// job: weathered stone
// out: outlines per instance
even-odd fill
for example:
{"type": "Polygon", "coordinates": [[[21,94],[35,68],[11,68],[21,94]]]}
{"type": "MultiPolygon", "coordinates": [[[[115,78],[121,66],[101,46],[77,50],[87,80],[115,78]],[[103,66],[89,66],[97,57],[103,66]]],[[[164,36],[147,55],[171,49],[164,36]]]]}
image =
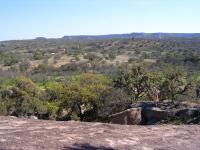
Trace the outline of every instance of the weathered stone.
{"type": "Polygon", "coordinates": [[[3,150],[189,150],[199,150],[200,144],[200,125],[191,125],[193,126],[183,125],[178,126],[170,125],[142,126],[125,126],[109,124],[77,122],[73,121],[65,122],[49,121],[26,119],[22,118],[4,117],[0,117],[0,149],[3,150]]]}
{"type": "Polygon", "coordinates": [[[196,108],[189,108],[185,109],[182,109],[177,111],[175,115],[177,117],[178,117],[183,120],[187,121],[188,119],[188,121],[194,119],[195,117],[199,117],[200,115],[200,109],[196,108]]]}
{"type": "Polygon", "coordinates": [[[146,108],[142,110],[143,125],[144,124],[150,124],[161,121],[166,119],[170,116],[173,115],[169,112],[164,110],[160,110],[162,109],[155,107],[151,107],[153,108],[146,108]]]}
{"type": "Polygon", "coordinates": [[[131,125],[137,125],[141,124],[142,120],[141,111],[143,110],[140,108],[131,108],[133,109],[129,109],[124,111],[110,116],[110,123],[116,124],[131,125]]]}
{"type": "Polygon", "coordinates": [[[180,103],[172,103],[167,101],[163,102],[158,102],[144,101],[146,102],[135,103],[131,105],[131,109],[121,112],[111,116],[110,119],[111,119],[111,123],[120,124],[143,124],[145,125],[159,123],[166,123],[172,121],[176,121],[188,124],[193,123],[198,123],[198,119],[195,119],[200,117],[200,106],[196,105],[191,108],[187,105],[180,103]],[[141,114],[139,113],[138,109],[140,110],[141,114]]]}
{"type": "Polygon", "coordinates": [[[195,118],[193,118],[190,122],[189,120],[188,124],[199,124],[200,126],[200,116],[195,118]]]}

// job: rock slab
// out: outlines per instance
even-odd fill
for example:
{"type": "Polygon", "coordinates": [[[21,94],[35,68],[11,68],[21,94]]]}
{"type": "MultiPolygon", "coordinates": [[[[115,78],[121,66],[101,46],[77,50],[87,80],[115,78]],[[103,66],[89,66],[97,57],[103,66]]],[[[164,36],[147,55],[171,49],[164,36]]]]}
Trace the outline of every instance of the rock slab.
{"type": "Polygon", "coordinates": [[[200,144],[200,126],[196,125],[190,125],[178,126],[170,125],[148,126],[140,126],[116,125],[97,123],[85,123],[70,121],[72,122],[65,122],[47,121],[27,119],[21,119],[10,117],[0,117],[0,150],[189,150],[187,149],[195,150],[199,150],[200,144]]]}

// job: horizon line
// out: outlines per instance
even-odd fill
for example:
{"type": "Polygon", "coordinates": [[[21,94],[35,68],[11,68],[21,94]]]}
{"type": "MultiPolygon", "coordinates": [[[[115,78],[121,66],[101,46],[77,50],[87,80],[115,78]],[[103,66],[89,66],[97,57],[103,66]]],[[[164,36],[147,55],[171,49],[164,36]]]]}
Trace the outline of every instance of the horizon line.
{"type": "Polygon", "coordinates": [[[102,36],[117,35],[124,35],[139,34],[187,34],[185,35],[190,34],[200,34],[200,32],[130,32],[128,33],[116,33],[100,34],[76,34],[66,35],[59,37],[51,37],[39,36],[31,38],[23,38],[19,39],[21,38],[16,39],[0,40],[0,42],[15,41],[31,40],[34,40],[38,38],[43,38],[48,40],[49,39],[61,39],[65,37],[79,37],[83,36],[81,37],[92,36],[90,37],[94,36],[92,37],[98,36],[102,36]]]}

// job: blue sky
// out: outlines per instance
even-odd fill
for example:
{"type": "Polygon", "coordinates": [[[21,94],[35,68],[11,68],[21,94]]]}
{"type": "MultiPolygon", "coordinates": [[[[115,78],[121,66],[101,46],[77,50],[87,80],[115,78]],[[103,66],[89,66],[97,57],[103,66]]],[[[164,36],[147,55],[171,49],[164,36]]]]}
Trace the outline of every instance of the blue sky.
{"type": "Polygon", "coordinates": [[[160,32],[193,33],[200,33],[200,0],[0,0],[0,40],[21,39],[28,39],[42,36],[47,37],[61,37],[65,35],[82,35],[89,34],[87,35],[108,34],[138,32],[160,32]]]}

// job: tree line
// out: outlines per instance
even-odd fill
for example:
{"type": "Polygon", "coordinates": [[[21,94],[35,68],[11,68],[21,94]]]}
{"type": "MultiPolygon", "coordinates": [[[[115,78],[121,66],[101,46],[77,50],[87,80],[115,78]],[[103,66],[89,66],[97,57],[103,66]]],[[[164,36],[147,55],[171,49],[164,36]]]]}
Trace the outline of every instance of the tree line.
{"type": "Polygon", "coordinates": [[[91,121],[105,121],[109,115],[122,111],[130,107],[132,103],[140,101],[157,101],[170,100],[172,103],[186,100],[187,101],[197,100],[199,95],[199,91],[198,78],[181,69],[167,68],[163,70],[149,70],[143,66],[135,66],[130,69],[119,69],[117,74],[113,76],[110,76],[102,74],[88,73],[81,73],[76,75],[72,75],[64,80],[47,80],[44,82],[36,82],[27,77],[16,77],[12,79],[0,79],[0,115],[13,115],[18,117],[35,115],[42,119],[70,120],[91,121]]]}

